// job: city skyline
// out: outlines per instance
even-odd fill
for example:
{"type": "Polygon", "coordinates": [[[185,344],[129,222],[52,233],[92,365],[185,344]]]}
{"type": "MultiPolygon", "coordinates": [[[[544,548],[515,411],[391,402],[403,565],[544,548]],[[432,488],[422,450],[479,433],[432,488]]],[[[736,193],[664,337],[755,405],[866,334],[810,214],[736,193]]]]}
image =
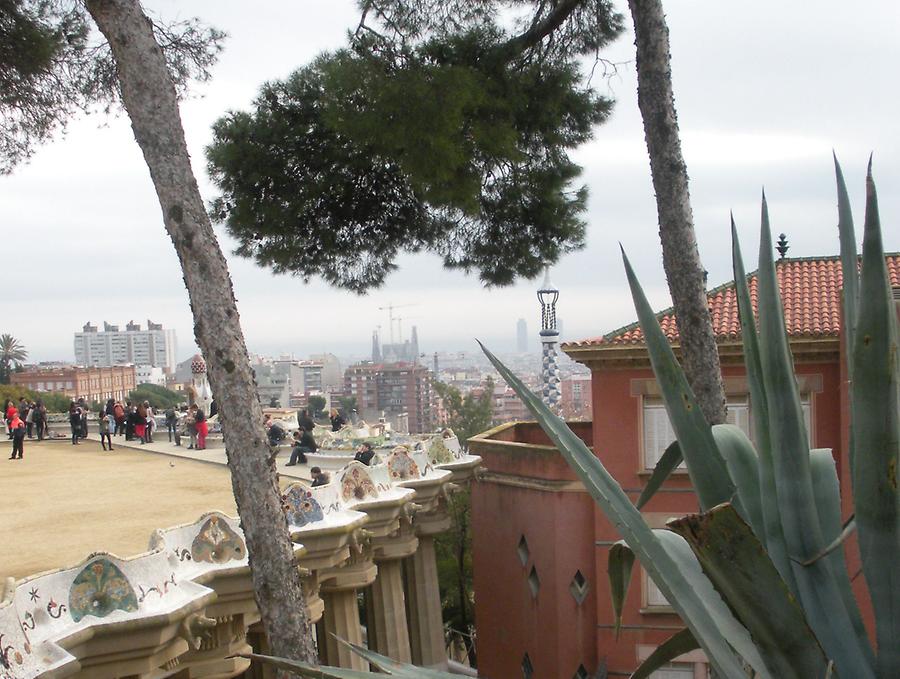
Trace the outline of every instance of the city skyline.
{"type": "MultiPolygon", "coordinates": [[[[890,3],[869,1],[855,5],[852,13],[836,3],[823,4],[812,23],[803,8],[770,3],[734,8],[676,5],[668,8],[677,101],[701,254],[712,286],[730,279],[728,216],[732,209],[747,252],[755,249],[760,189],[765,184],[775,233],[786,232],[792,257],[837,253],[832,147],[842,159],[858,224],[862,221],[863,178],[869,150],[874,150],[883,224],[892,225],[900,215],[900,138],[900,95],[878,83],[889,82],[900,51],[891,33],[900,10],[890,3]],[[833,57],[835,44],[844,45],[840,60],[833,57]],[[716,33],[705,29],[715,19],[716,33]]],[[[31,162],[0,178],[0,220],[11,228],[22,251],[5,263],[14,302],[26,310],[3,328],[26,345],[32,361],[67,359],[72,332],[83,324],[86,309],[99,320],[149,316],[176,330],[181,339],[179,359],[192,354],[192,320],[178,262],[162,226],[158,204],[126,116],[92,116],[73,121],[66,137],[40,148],[31,162]]],[[[540,309],[534,295],[540,280],[522,281],[508,288],[484,290],[475,276],[443,270],[436,256],[404,254],[384,287],[362,297],[329,288],[325,283],[276,276],[230,254],[234,245],[221,230],[249,351],[262,354],[331,352],[362,357],[370,352],[372,327],[388,325],[380,306],[417,303],[413,314],[425,350],[476,351],[475,336],[497,351],[516,347],[510,328],[521,317],[533,328],[540,309]]],[[[618,101],[610,123],[596,128],[595,139],[574,154],[589,190],[587,248],[565,256],[551,273],[561,292],[559,314],[567,320],[563,341],[597,336],[635,319],[617,247],[625,246],[655,309],[669,304],[660,258],[655,207],[636,96],[633,64],[626,64],[607,82],[597,73],[593,84],[618,101]]],[[[266,2],[249,7],[207,2],[192,3],[190,12],[231,34],[210,83],[199,85],[181,107],[188,143],[204,198],[216,196],[204,170],[203,150],[210,137],[210,125],[228,109],[246,109],[264,81],[284,77],[323,50],[342,46],[346,29],[359,21],[356,4],[318,1],[295,7],[266,2]]],[[[634,61],[630,30],[601,55],[613,62],[634,61]]],[[[175,0],[158,0],[146,4],[164,18],[178,18],[184,10],[175,0]]],[[[885,226],[886,250],[900,250],[896,229],[885,226]]]]}

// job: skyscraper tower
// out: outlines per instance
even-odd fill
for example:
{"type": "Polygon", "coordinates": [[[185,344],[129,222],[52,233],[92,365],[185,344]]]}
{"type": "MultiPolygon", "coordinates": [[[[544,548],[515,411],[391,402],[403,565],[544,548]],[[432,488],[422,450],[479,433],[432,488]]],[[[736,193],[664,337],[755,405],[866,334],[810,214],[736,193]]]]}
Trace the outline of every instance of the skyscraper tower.
{"type": "Polygon", "coordinates": [[[517,324],[517,353],[526,353],[528,349],[528,345],[527,324],[525,319],[519,318],[517,324]]]}
{"type": "Polygon", "coordinates": [[[550,282],[549,267],[546,267],[544,280],[541,287],[537,292],[537,296],[541,304],[542,318],[542,324],[540,334],[542,345],[542,398],[545,404],[554,412],[558,411],[560,400],[560,378],[557,348],[559,337],[556,315],[556,305],[559,295],[558,289],[550,282]]]}

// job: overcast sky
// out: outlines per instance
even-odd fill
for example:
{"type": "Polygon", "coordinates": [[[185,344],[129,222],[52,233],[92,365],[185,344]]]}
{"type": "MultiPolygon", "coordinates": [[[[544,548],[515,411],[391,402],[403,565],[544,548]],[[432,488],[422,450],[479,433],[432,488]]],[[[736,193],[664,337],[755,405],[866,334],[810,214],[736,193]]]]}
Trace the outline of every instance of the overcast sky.
{"type": "MultiPolygon", "coordinates": [[[[683,1],[666,3],[672,44],[674,85],[701,253],[712,286],[730,279],[728,215],[733,210],[748,258],[755,257],[761,188],[765,185],[774,232],[787,232],[793,257],[837,253],[835,195],[831,149],[838,151],[849,184],[858,225],[862,220],[865,162],[873,150],[886,248],[900,250],[900,99],[897,70],[900,65],[900,4],[892,0],[818,3],[683,1]]],[[[156,321],[178,330],[180,358],[193,352],[192,323],[178,262],[164,228],[151,180],[124,114],[111,118],[92,116],[73,122],[65,137],[43,147],[28,164],[0,180],[0,220],[4,234],[2,323],[0,329],[22,340],[34,360],[73,360],[72,334],[86,322],[156,321]]],[[[503,289],[482,290],[476,277],[443,271],[437,258],[425,255],[403,257],[383,288],[362,297],[288,277],[278,277],[230,254],[233,244],[219,231],[229,261],[248,347],[252,352],[308,354],[324,350],[361,355],[369,351],[372,329],[379,324],[387,340],[387,313],[377,309],[390,303],[414,305],[399,310],[404,335],[417,324],[422,351],[473,349],[475,335],[499,350],[513,349],[517,318],[525,317],[535,338],[540,320],[534,280],[503,289]]],[[[637,103],[632,62],[608,82],[594,81],[617,101],[613,116],[576,155],[590,191],[587,248],[564,258],[551,272],[561,292],[558,307],[566,340],[599,335],[634,319],[618,252],[621,240],[655,306],[668,306],[649,167],[637,103]]],[[[283,77],[321,52],[344,44],[346,29],[359,19],[354,1],[346,0],[176,2],[157,0],[144,3],[166,20],[195,15],[230,34],[212,79],[181,107],[188,143],[204,198],[215,196],[202,159],[213,121],[228,109],[247,108],[262,82],[283,77]]],[[[604,56],[613,61],[634,61],[630,20],[627,33],[604,56]]]]}

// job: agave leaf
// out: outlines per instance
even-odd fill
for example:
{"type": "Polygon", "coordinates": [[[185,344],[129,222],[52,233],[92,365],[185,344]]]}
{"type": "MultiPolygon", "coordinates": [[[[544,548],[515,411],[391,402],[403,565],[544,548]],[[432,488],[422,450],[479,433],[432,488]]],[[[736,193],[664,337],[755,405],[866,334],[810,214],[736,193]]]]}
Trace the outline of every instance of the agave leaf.
{"type": "Polygon", "coordinates": [[[710,428],[681,369],[623,250],[623,259],[638,318],[646,343],[654,373],[661,390],[667,411],[688,468],[689,475],[703,510],[721,503],[733,500],[735,489],[721,454],[716,445],[710,428]]]}
{"type": "Polygon", "coordinates": [[[647,679],[658,669],[683,654],[694,650],[700,647],[693,635],[689,629],[683,629],[675,634],[660,645],[648,656],[631,676],[631,679],[647,679]]]}
{"type": "Polygon", "coordinates": [[[752,645],[746,632],[735,620],[719,597],[712,600],[685,578],[692,559],[698,573],[700,568],[683,539],[667,531],[661,531],[680,541],[687,556],[679,562],[671,555],[678,553],[667,548],[664,541],[656,536],[619,485],[582,441],[505,365],[479,342],[482,349],[501,376],[525,404],[564,458],[572,468],[605,515],[640,559],[646,571],[701,644],[715,670],[725,678],[741,678],[746,676],[732,646],[739,651],[749,643],[751,653],[752,645]],[[739,637],[742,633],[746,643],[739,637]]]}
{"type": "Polygon", "coordinates": [[[751,442],[740,428],[731,424],[717,424],[712,427],[713,437],[725,460],[730,475],[737,487],[737,495],[740,499],[743,510],[742,516],[750,525],[758,538],[764,534],[764,526],[760,494],[759,465],[757,454],[751,442]]]}
{"type": "Polygon", "coordinates": [[[670,475],[674,469],[676,469],[683,459],[679,443],[677,440],[669,444],[657,463],[647,483],[637,501],[636,505],[639,510],[654,496],[656,492],[670,475]]]}
{"type": "MultiPolygon", "coordinates": [[[[867,196],[858,315],[853,360],[854,379],[851,385],[851,402],[855,453],[854,460],[853,490],[858,537],[863,569],[871,596],[875,615],[878,654],[877,667],[881,677],[900,677],[900,517],[900,495],[898,491],[898,465],[900,458],[900,358],[896,311],[888,279],[881,237],[876,190],[872,179],[871,162],[866,184],[867,196]]],[[[844,673],[838,662],[838,673],[844,673]]]]}
{"type": "Polygon", "coordinates": [[[759,346],[759,339],[737,231],[732,218],[732,250],[735,287],[741,325],[741,334],[751,402],[751,415],[753,419],[757,450],[759,458],[760,498],[762,507],[765,539],[761,539],[776,567],[791,591],[796,595],[797,589],[789,559],[780,517],[776,491],[775,472],[770,439],[768,402],[765,390],[759,346]]]}
{"type": "Polygon", "coordinates": [[[846,521],[838,536],[819,553],[813,557],[805,561],[799,561],[802,565],[807,566],[830,554],[843,544],[856,529],[855,515],[851,515],[847,522],[846,521]]]}
{"type": "Polygon", "coordinates": [[[853,591],[844,555],[842,550],[828,549],[833,545],[839,545],[842,540],[840,485],[834,460],[831,449],[815,449],[810,451],[810,466],[816,505],[825,540],[830,540],[824,559],[830,567],[839,587],[847,612],[860,645],[867,654],[870,664],[874,665],[875,658],[853,591]]]}
{"type": "MultiPolygon", "coordinates": [[[[853,356],[859,297],[859,284],[858,261],[855,232],[849,197],[842,171],[835,154],[834,160],[838,198],[838,224],[842,273],[843,305],[843,324],[847,346],[847,356],[853,356]]],[[[848,361],[848,374],[852,381],[852,361],[848,361]]]]}
{"type": "MultiPolygon", "coordinates": [[[[397,661],[359,645],[345,640],[338,637],[334,637],[341,643],[350,648],[358,655],[369,662],[382,672],[394,676],[407,679],[449,679],[459,677],[448,672],[415,666],[410,664],[397,661]]],[[[375,674],[371,676],[379,676],[375,674]]]]}
{"type": "Polygon", "coordinates": [[[634,552],[622,541],[618,541],[609,549],[607,570],[610,586],[611,596],[614,613],[615,636],[618,640],[621,627],[623,607],[629,586],[634,560],[634,552]]]}
{"type": "MultiPolygon", "coordinates": [[[[851,359],[846,361],[847,373],[852,384],[853,378],[853,360],[859,300],[859,273],[855,231],[848,193],[840,165],[835,154],[834,159],[838,199],[838,225],[842,274],[842,317],[846,350],[846,355],[851,359]]],[[[855,451],[853,425],[851,420],[849,435],[849,455],[851,479],[855,473],[854,455],[855,451]]]]}
{"type": "MultiPolygon", "coordinates": [[[[821,551],[827,543],[823,536],[815,501],[810,469],[808,440],[784,322],[782,307],[772,255],[772,245],[766,201],[763,195],[758,277],[759,285],[760,356],[767,401],[778,505],[788,553],[803,562],[821,551]]],[[[821,561],[806,567],[792,562],[799,598],[809,622],[828,657],[834,660],[837,673],[845,677],[874,678],[874,671],[866,651],[857,638],[842,595],[829,565],[821,561]]]]}
{"type": "Polygon", "coordinates": [[[805,679],[824,675],[828,660],[807,622],[802,610],[784,583],[756,536],[731,505],[724,504],[704,514],[687,516],[669,522],[669,527],[687,540],[707,576],[751,635],[762,658],[772,675],[784,679],[805,679]]]}
{"type": "Polygon", "coordinates": [[[251,653],[241,653],[234,656],[253,660],[285,670],[309,679],[371,679],[380,676],[370,672],[326,666],[317,666],[302,662],[280,657],[251,653]]]}

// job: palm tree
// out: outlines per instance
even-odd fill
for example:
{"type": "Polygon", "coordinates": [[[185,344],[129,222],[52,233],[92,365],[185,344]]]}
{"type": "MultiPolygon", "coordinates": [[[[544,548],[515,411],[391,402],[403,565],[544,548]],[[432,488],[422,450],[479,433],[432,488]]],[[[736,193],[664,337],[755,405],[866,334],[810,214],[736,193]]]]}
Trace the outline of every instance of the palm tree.
{"type": "Polygon", "coordinates": [[[9,383],[13,366],[19,366],[27,357],[28,353],[22,344],[10,334],[2,334],[0,337],[0,383],[5,384],[9,383]]]}

